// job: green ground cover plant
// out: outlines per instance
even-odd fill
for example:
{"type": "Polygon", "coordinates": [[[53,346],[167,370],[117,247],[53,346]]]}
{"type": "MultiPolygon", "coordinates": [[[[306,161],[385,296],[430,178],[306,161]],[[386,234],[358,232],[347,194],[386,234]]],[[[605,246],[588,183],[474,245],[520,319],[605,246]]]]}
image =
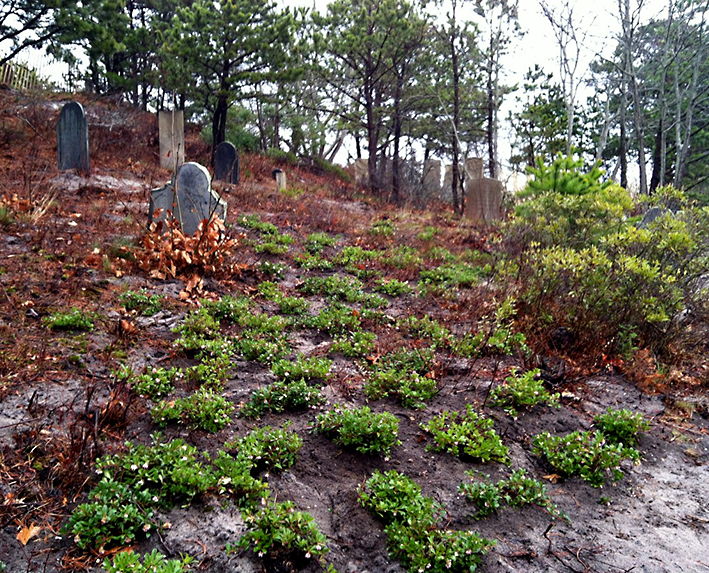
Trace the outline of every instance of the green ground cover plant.
{"type": "Polygon", "coordinates": [[[304,270],[331,270],[334,266],[333,261],[318,254],[312,254],[308,252],[296,254],[293,258],[294,264],[304,270]]]}
{"type": "Polygon", "coordinates": [[[510,478],[499,480],[496,484],[477,480],[473,472],[467,472],[472,481],[461,484],[460,491],[470,501],[476,505],[477,509],[474,517],[478,519],[494,513],[504,505],[512,507],[518,507],[531,504],[546,510],[555,517],[563,517],[562,513],[552,501],[543,483],[527,476],[524,469],[514,470],[510,478]]]}
{"type": "Polygon", "coordinates": [[[331,410],[318,416],[313,429],[330,437],[338,444],[365,454],[380,453],[388,455],[393,447],[402,444],[398,439],[398,419],[393,415],[387,412],[381,413],[374,413],[366,406],[359,408],[343,408],[336,404],[331,410]]]}
{"type": "Polygon", "coordinates": [[[267,386],[256,389],[252,394],[249,402],[243,405],[239,413],[242,417],[259,418],[268,412],[279,414],[285,411],[297,411],[310,408],[316,408],[326,401],[319,388],[310,385],[303,378],[289,381],[280,380],[267,386]]]}
{"type": "Polygon", "coordinates": [[[321,233],[313,233],[307,236],[304,245],[307,252],[313,255],[320,254],[327,247],[334,247],[340,237],[329,235],[330,234],[319,232],[321,233]]]}
{"type": "Polygon", "coordinates": [[[309,317],[305,324],[308,327],[323,331],[331,335],[342,335],[361,330],[361,323],[360,312],[340,303],[335,302],[322,309],[316,316],[309,317]]]}
{"type": "Polygon", "coordinates": [[[275,428],[268,426],[251,431],[247,436],[225,443],[223,448],[228,452],[236,451],[236,456],[249,461],[252,468],[252,474],[264,471],[282,471],[292,466],[295,462],[296,456],[303,444],[302,438],[295,432],[289,431],[290,423],[288,422],[281,428],[275,428]]]}
{"type": "Polygon", "coordinates": [[[403,319],[399,319],[396,324],[397,328],[411,337],[417,339],[427,339],[431,341],[433,346],[442,348],[448,346],[451,342],[452,335],[450,331],[438,321],[427,316],[420,318],[414,316],[410,316],[403,319]]]}
{"type": "Polygon", "coordinates": [[[380,259],[382,264],[398,269],[412,269],[417,270],[423,262],[423,260],[418,250],[412,247],[404,245],[400,245],[391,248],[382,255],[380,259]]]}
{"type": "Polygon", "coordinates": [[[94,329],[94,319],[92,314],[77,308],[73,308],[67,311],[59,311],[43,318],[42,323],[51,330],[65,330],[90,331],[94,329]]]}
{"type": "Polygon", "coordinates": [[[231,363],[231,354],[223,354],[225,355],[208,356],[204,357],[198,365],[188,368],[185,372],[185,377],[188,382],[217,391],[222,389],[227,380],[229,370],[231,363]]]}
{"type": "Polygon", "coordinates": [[[329,352],[333,353],[340,352],[346,357],[351,358],[361,358],[367,356],[374,350],[376,336],[373,332],[357,330],[351,333],[342,335],[335,338],[329,352]]]}
{"type": "Polygon", "coordinates": [[[601,430],[609,443],[620,445],[633,446],[637,444],[640,433],[648,430],[650,426],[641,413],[635,413],[627,409],[617,409],[608,408],[606,412],[595,417],[594,422],[595,426],[601,430]]]}
{"type": "Polygon", "coordinates": [[[206,387],[202,387],[193,394],[187,397],[169,401],[163,400],[156,404],[151,411],[154,422],[160,427],[164,427],[171,422],[182,422],[212,433],[219,431],[231,422],[231,416],[234,406],[229,400],[215,393],[213,389],[206,387]]]}
{"type": "Polygon", "coordinates": [[[413,290],[407,282],[391,278],[383,278],[377,280],[373,288],[374,290],[390,296],[395,297],[411,293],[413,290]]]}
{"type": "Polygon", "coordinates": [[[276,362],[272,365],[271,369],[275,376],[280,379],[286,381],[301,380],[310,381],[317,380],[324,381],[328,378],[332,365],[332,361],[326,358],[314,357],[306,358],[301,354],[294,360],[281,360],[276,362]]]}
{"type": "Polygon", "coordinates": [[[565,477],[579,476],[596,488],[603,486],[609,473],[613,481],[621,479],[624,475],[620,467],[621,462],[626,459],[639,463],[640,455],[636,449],[609,443],[601,432],[576,431],[564,436],[553,436],[548,432],[544,432],[534,437],[533,444],[535,454],[544,457],[555,470],[565,477]]]}
{"type": "Polygon", "coordinates": [[[195,560],[189,555],[184,556],[179,559],[168,559],[161,553],[156,548],[150,553],[146,554],[141,562],[140,555],[131,551],[123,551],[119,552],[111,559],[106,559],[103,564],[106,573],[185,573],[190,570],[190,565],[195,560]]]}
{"type": "Polygon", "coordinates": [[[465,460],[473,460],[477,462],[493,462],[508,463],[508,449],[494,430],[494,424],[492,420],[485,418],[474,411],[472,405],[467,405],[464,413],[446,411],[442,412],[427,423],[421,425],[422,429],[432,434],[433,444],[426,446],[428,450],[438,452],[446,452],[465,460]]]}
{"type": "Polygon", "coordinates": [[[559,407],[560,394],[550,394],[544,387],[543,382],[540,378],[540,369],[533,369],[521,375],[513,374],[505,378],[505,382],[492,390],[490,394],[491,404],[501,406],[512,416],[516,418],[518,414],[517,409],[530,407],[541,403],[559,407]]]}
{"type": "Polygon", "coordinates": [[[392,557],[399,560],[408,572],[415,573],[426,571],[441,573],[448,571],[463,572],[475,571],[482,557],[494,544],[471,531],[455,531],[447,529],[441,525],[444,515],[443,507],[431,498],[422,495],[419,486],[408,477],[393,470],[382,473],[377,470],[358,490],[360,503],[384,522],[388,541],[387,546],[392,557]]]}
{"type": "Polygon", "coordinates": [[[253,305],[253,300],[246,296],[235,296],[225,295],[218,301],[206,300],[202,300],[201,303],[206,312],[218,320],[225,320],[232,323],[239,323],[241,319],[245,314],[249,314],[253,305]]]}
{"type": "Polygon", "coordinates": [[[128,375],[132,389],[141,396],[154,400],[166,397],[173,391],[175,382],[183,376],[181,369],[173,368],[168,369],[162,368],[149,367],[143,374],[136,376],[128,375]]]}
{"type": "Polygon", "coordinates": [[[154,520],[154,507],[170,507],[178,503],[189,503],[191,499],[215,485],[215,477],[210,468],[197,459],[196,449],[180,439],[167,443],[160,442],[160,435],[155,435],[153,446],[134,445],[127,441],[127,453],[100,458],[96,464],[96,471],[102,478],[89,494],[89,502],[77,506],[62,530],[62,534],[71,537],[79,548],[102,550],[121,545],[129,545],[139,537],[150,534],[157,526],[154,520]]]}
{"type": "Polygon", "coordinates": [[[291,501],[271,503],[256,511],[247,513],[245,520],[249,528],[234,545],[227,545],[227,552],[251,549],[256,555],[273,563],[291,562],[297,564],[299,568],[312,559],[316,559],[324,563],[324,557],[328,551],[326,538],[319,529],[313,518],[308,513],[297,510],[291,501]]]}
{"type": "Polygon", "coordinates": [[[427,401],[437,394],[438,390],[435,372],[435,356],[431,350],[423,348],[412,350],[403,350],[381,357],[374,365],[365,382],[363,389],[368,399],[378,400],[390,396],[399,400],[404,407],[417,409],[424,408],[427,401]]]}
{"type": "Polygon", "coordinates": [[[155,295],[150,295],[147,290],[143,289],[139,291],[128,290],[119,297],[119,300],[126,310],[135,312],[143,316],[149,317],[155,315],[161,310],[163,301],[162,297],[155,295]]]}

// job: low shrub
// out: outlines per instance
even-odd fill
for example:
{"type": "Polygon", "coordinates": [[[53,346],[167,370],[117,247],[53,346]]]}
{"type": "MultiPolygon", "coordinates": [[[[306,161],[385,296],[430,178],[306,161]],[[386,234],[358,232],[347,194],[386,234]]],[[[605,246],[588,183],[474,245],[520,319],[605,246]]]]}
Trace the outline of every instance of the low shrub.
{"type": "Polygon", "coordinates": [[[295,411],[310,408],[314,408],[324,403],[325,399],[320,390],[311,386],[303,378],[290,381],[278,381],[270,385],[258,389],[253,392],[250,401],[242,406],[240,415],[252,418],[259,418],[267,412],[280,413],[287,411],[295,411]]]}
{"type": "Polygon", "coordinates": [[[326,538],[320,531],[312,517],[308,513],[296,510],[293,502],[287,502],[269,504],[255,512],[247,513],[245,520],[249,528],[235,544],[227,546],[227,553],[240,549],[245,550],[251,548],[258,557],[264,558],[273,564],[289,562],[301,568],[311,559],[322,560],[328,551],[326,538]]]}
{"type": "Polygon", "coordinates": [[[387,412],[381,413],[374,413],[366,406],[354,409],[347,409],[336,405],[333,409],[318,416],[314,429],[328,436],[332,437],[335,442],[345,447],[350,447],[361,453],[367,454],[374,453],[381,453],[388,455],[392,447],[402,444],[398,439],[398,419],[393,415],[387,412]]]}
{"type": "Polygon", "coordinates": [[[81,310],[77,308],[73,308],[68,311],[61,311],[54,313],[49,316],[42,319],[43,324],[48,328],[52,330],[67,330],[90,331],[94,329],[94,320],[92,314],[81,310]]]}
{"type": "Polygon", "coordinates": [[[606,481],[606,476],[609,471],[614,482],[624,477],[620,468],[621,461],[628,459],[639,463],[640,456],[639,452],[632,448],[624,447],[619,444],[610,444],[601,432],[592,432],[576,431],[565,436],[553,436],[548,432],[538,434],[533,441],[535,454],[544,457],[554,469],[563,476],[579,476],[595,487],[601,487],[606,481]]]}
{"type": "Polygon", "coordinates": [[[493,461],[508,463],[508,448],[504,446],[500,438],[493,428],[493,421],[485,418],[473,411],[473,406],[467,405],[464,413],[444,411],[421,427],[433,436],[434,443],[428,446],[428,450],[438,452],[446,452],[461,458],[483,463],[493,461]]]}
{"type": "Polygon", "coordinates": [[[169,401],[163,400],[154,406],[151,412],[154,421],[159,427],[164,427],[170,422],[174,421],[187,423],[211,433],[217,432],[231,422],[231,415],[234,405],[224,397],[218,395],[210,388],[202,387],[193,394],[185,398],[169,401]]]}
{"type": "Polygon", "coordinates": [[[189,566],[194,560],[189,555],[176,559],[169,560],[156,549],[150,553],[145,555],[141,563],[140,555],[131,551],[121,551],[115,554],[112,559],[106,559],[103,564],[106,573],[185,573],[189,570],[189,566]]]}
{"type": "Polygon", "coordinates": [[[409,478],[395,471],[383,472],[375,471],[371,478],[359,488],[360,503],[376,515],[386,524],[385,531],[388,537],[387,546],[392,557],[401,561],[406,570],[412,573],[427,571],[438,573],[475,571],[482,557],[494,544],[471,531],[454,531],[443,528],[441,522],[444,515],[443,508],[431,498],[422,495],[419,486],[409,478]]]}
{"type": "Polygon", "coordinates": [[[295,464],[296,455],[304,443],[297,433],[288,430],[290,423],[286,423],[282,428],[275,428],[268,426],[251,431],[247,436],[225,443],[224,447],[227,452],[235,451],[237,457],[247,460],[251,464],[252,472],[257,474],[263,471],[284,470],[295,464]]]}
{"type": "Polygon", "coordinates": [[[511,416],[517,417],[517,408],[527,408],[542,403],[559,407],[559,393],[551,394],[544,388],[542,380],[538,378],[540,374],[540,369],[533,369],[519,376],[514,374],[505,378],[504,384],[495,387],[490,394],[491,404],[503,407],[511,416]]]}
{"type": "MultiPolygon", "coordinates": [[[[474,517],[479,519],[495,512],[504,504],[513,507],[518,507],[529,504],[537,506],[546,510],[552,515],[558,517],[563,516],[548,494],[544,485],[540,481],[527,477],[525,470],[520,469],[513,472],[509,478],[501,480],[496,484],[477,481],[473,481],[461,484],[460,490],[463,495],[477,506],[477,511],[474,517]]],[[[468,474],[472,479],[475,475],[470,471],[468,474]]]]}
{"type": "Polygon", "coordinates": [[[609,443],[614,444],[632,446],[637,445],[639,434],[649,429],[649,424],[640,413],[634,413],[627,409],[615,410],[609,407],[606,412],[595,417],[593,422],[603,433],[609,443]]]}
{"type": "Polygon", "coordinates": [[[149,317],[158,313],[162,307],[162,297],[155,295],[149,295],[145,288],[138,291],[129,290],[119,296],[119,300],[126,310],[135,312],[143,316],[149,317]]]}

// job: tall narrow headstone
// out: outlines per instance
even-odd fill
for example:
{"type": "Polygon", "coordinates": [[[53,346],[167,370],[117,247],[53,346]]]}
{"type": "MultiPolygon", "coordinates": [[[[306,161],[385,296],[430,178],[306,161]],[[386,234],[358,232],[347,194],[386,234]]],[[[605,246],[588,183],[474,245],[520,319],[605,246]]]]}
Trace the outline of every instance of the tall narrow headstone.
{"type": "Polygon", "coordinates": [[[450,201],[452,198],[453,165],[446,165],[445,168],[443,180],[443,184],[441,190],[441,199],[445,201],[450,201]]]}
{"type": "Polygon", "coordinates": [[[441,160],[426,160],[424,163],[423,186],[426,197],[434,196],[439,197],[441,190],[441,160]]]}
{"type": "Polygon", "coordinates": [[[287,187],[286,179],[286,175],[284,171],[280,169],[274,169],[272,173],[273,177],[276,182],[276,190],[280,192],[285,191],[287,187]]]}
{"type": "Polygon", "coordinates": [[[497,180],[488,178],[481,178],[479,179],[469,179],[466,183],[466,197],[465,216],[475,222],[487,224],[501,218],[502,196],[503,186],[501,182],[497,180]]]}
{"type": "Polygon", "coordinates": [[[150,210],[149,214],[151,220],[164,220],[169,212],[173,213],[174,220],[178,221],[184,234],[191,235],[196,232],[201,221],[215,217],[225,220],[227,212],[227,204],[211,187],[211,178],[207,169],[198,163],[190,162],[181,166],[178,171],[174,186],[170,183],[151,192],[150,210]],[[154,216],[157,209],[162,210],[158,216],[154,216]]]}
{"type": "Polygon", "coordinates": [[[160,157],[160,166],[167,169],[173,170],[184,162],[184,115],[183,110],[175,110],[171,111],[159,111],[159,135],[160,157]]]}
{"type": "Polygon", "coordinates": [[[230,183],[238,184],[239,180],[239,158],[235,146],[229,142],[222,142],[217,147],[214,158],[215,180],[223,181],[230,183]]]}
{"type": "Polygon", "coordinates": [[[368,185],[369,181],[368,160],[364,159],[357,159],[354,164],[355,184],[366,187],[368,185]]]}
{"type": "Polygon", "coordinates": [[[70,102],[63,106],[57,126],[57,142],[58,166],[59,170],[76,169],[83,171],[89,171],[90,163],[89,158],[88,129],[86,117],[82,105],[77,102],[70,102]]]}

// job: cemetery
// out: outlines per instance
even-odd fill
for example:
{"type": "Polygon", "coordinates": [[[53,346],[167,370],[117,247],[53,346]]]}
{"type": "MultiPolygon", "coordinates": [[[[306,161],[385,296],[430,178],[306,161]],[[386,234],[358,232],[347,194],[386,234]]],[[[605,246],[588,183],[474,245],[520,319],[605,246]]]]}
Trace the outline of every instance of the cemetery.
{"type": "MultiPolygon", "coordinates": [[[[664,258],[664,279],[627,266],[630,286],[598,249],[592,264],[583,259],[595,237],[578,231],[568,207],[556,211],[556,226],[540,219],[557,208],[533,187],[546,184],[549,169],[562,170],[567,185],[597,185],[608,214],[586,228],[605,236],[622,223],[622,212],[658,244],[670,229],[689,233],[705,224],[674,196],[652,209],[632,211],[626,194],[598,183],[575,162],[539,168],[528,191],[528,211],[513,212],[503,204],[502,182],[483,176],[483,160],[469,157],[459,168],[465,175],[466,213],[461,218],[440,200],[436,208],[398,207],[368,194],[355,164],[353,181],[219,145],[211,164],[209,148],[177,114],[135,114],[97,101],[59,101],[29,105],[39,136],[14,123],[4,124],[13,145],[4,144],[0,280],[4,299],[0,304],[0,466],[3,509],[0,560],[6,571],[130,571],[128,561],[162,560],[178,571],[413,571],[417,569],[472,571],[699,571],[706,566],[709,440],[706,323],[701,322],[703,283],[688,283],[683,307],[665,287],[675,269],[706,256],[707,243],[692,242],[687,253],[664,258]],[[650,295],[657,313],[672,314],[682,329],[664,339],[645,311],[650,295]],[[569,258],[574,247],[581,271],[556,282],[554,255],[569,258]],[[651,355],[645,342],[658,349],[694,348],[694,357],[676,361],[651,355]],[[580,305],[564,285],[609,297],[580,305]],[[561,453],[558,436],[573,436],[578,449],[561,453]],[[518,249],[534,240],[536,261],[518,249]],[[122,134],[112,147],[105,142],[117,130],[122,134]],[[383,509],[398,499],[399,509],[383,509]]],[[[433,162],[410,169],[427,195],[442,194],[448,166],[433,162]]]]}

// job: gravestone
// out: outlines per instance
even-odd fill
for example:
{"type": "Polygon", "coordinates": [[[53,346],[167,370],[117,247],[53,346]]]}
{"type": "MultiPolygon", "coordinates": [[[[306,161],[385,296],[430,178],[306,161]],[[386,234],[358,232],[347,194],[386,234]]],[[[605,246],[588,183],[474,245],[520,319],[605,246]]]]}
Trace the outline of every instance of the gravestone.
{"type": "Polygon", "coordinates": [[[503,189],[502,183],[498,180],[487,178],[480,178],[466,180],[466,197],[465,216],[473,221],[486,224],[501,218],[502,195],[503,189]]]}
{"type": "Polygon", "coordinates": [[[424,165],[423,186],[426,197],[434,196],[439,197],[441,193],[441,160],[425,160],[424,165]]]}
{"type": "Polygon", "coordinates": [[[184,115],[183,110],[175,110],[171,111],[159,111],[159,136],[160,158],[160,166],[166,169],[173,170],[184,162],[184,115]]]}
{"type": "Polygon", "coordinates": [[[443,180],[443,184],[441,190],[441,200],[448,201],[452,200],[452,192],[453,170],[452,165],[446,165],[445,168],[443,180]]]}
{"type": "Polygon", "coordinates": [[[466,179],[479,179],[483,178],[483,160],[480,158],[466,158],[464,167],[465,171],[465,175],[466,179]]]}
{"type": "Polygon", "coordinates": [[[235,146],[229,142],[222,142],[217,147],[214,158],[215,175],[215,179],[229,183],[238,184],[239,180],[239,158],[235,146]]]}
{"type": "Polygon", "coordinates": [[[215,216],[225,221],[227,212],[227,204],[211,187],[211,179],[208,170],[198,163],[190,162],[181,166],[177,173],[175,184],[169,183],[162,187],[151,191],[149,218],[158,221],[165,220],[169,212],[173,213],[174,220],[179,221],[183,234],[192,235],[196,232],[201,221],[215,216]],[[162,209],[158,216],[154,216],[157,209],[162,209]]]}
{"type": "Polygon", "coordinates": [[[286,175],[284,171],[280,169],[274,169],[272,173],[273,177],[276,182],[276,190],[280,192],[285,191],[287,187],[286,180],[286,175]]]}
{"type": "Polygon", "coordinates": [[[662,216],[666,214],[668,210],[662,207],[655,206],[651,208],[644,214],[643,218],[639,224],[638,223],[638,228],[643,229],[647,228],[651,224],[657,219],[662,216]]]}
{"type": "Polygon", "coordinates": [[[77,169],[83,171],[89,171],[90,162],[89,160],[88,129],[86,117],[82,105],[77,102],[70,102],[63,106],[57,126],[57,142],[58,166],[59,170],[77,169]]]}
{"type": "Polygon", "coordinates": [[[356,185],[364,186],[366,187],[368,185],[369,181],[368,160],[364,159],[356,159],[354,165],[354,177],[356,185]]]}

